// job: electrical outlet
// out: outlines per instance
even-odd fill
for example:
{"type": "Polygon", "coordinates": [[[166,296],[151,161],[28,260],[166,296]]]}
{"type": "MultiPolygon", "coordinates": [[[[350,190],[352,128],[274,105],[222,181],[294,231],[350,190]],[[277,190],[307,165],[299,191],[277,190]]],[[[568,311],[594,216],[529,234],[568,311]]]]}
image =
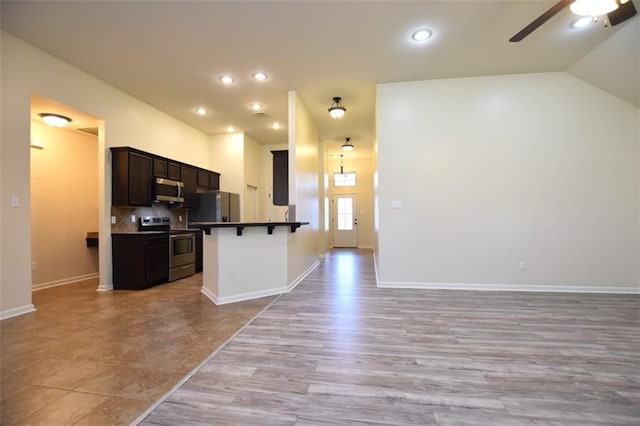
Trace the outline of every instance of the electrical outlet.
{"type": "Polygon", "coordinates": [[[526,270],[526,266],[527,267],[526,261],[522,260],[519,263],[519,270],[522,271],[526,270]]]}
{"type": "Polygon", "coordinates": [[[111,224],[116,224],[116,216],[111,216],[111,224]]]}
{"type": "Polygon", "coordinates": [[[131,215],[131,221],[133,224],[136,220],[136,216],[135,215],[131,215]]]}
{"type": "Polygon", "coordinates": [[[18,208],[20,205],[20,201],[19,197],[15,196],[12,196],[11,199],[11,207],[14,208],[18,208]]]}
{"type": "Polygon", "coordinates": [[[32,262],[32,271],[34,271],[38,269],[38,262],[32,262]]]}
{"type": "Polygon", "coordinates": [[[182,222],[182,217],[183,216],[179,215],[179,222],[182,222]]]}

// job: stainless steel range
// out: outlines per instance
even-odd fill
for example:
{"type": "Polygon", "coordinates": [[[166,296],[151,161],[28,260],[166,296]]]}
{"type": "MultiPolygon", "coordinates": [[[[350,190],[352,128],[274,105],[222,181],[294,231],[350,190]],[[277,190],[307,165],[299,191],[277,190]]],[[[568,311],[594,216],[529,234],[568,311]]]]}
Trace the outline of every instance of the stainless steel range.
{"type": "Polygon", "coordinates": [[[157,232],[167,232],[169,237],[169,276],[168,281],[173,281],[190,276],[195,274],[195,233],[187,231],[171,231],[170,217],[145,217],[139,218],[138,227],[139,231],[144,232],[154,231],[157,232]]]}

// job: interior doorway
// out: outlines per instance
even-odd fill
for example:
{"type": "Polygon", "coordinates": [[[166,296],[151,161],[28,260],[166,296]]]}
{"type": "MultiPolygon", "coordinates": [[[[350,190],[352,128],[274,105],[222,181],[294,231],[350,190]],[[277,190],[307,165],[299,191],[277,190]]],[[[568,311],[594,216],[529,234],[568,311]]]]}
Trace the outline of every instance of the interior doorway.
{"type": "Polygon", "coordinates": [[[54,100],[33,94],[31,98],[30,149],[30,182],[31,272],[32,290],[98,278],[100,274],[100,253],[97,247],[87,241],[87,234],[98,235],[99,229],[100,188],[98,119],[54,100]],[[71,121],[64,127],[48,125],[41,116],[47,114],[66,117],[71,121]]]}
{"type": "Polygon", "coordinates": [[[332,200],[333,208],[333,247],[350,248],[358,248],[358,243],[357,216],[356,218],[357,206],[357,194],[343,194],[334,196],[332,200]]]}

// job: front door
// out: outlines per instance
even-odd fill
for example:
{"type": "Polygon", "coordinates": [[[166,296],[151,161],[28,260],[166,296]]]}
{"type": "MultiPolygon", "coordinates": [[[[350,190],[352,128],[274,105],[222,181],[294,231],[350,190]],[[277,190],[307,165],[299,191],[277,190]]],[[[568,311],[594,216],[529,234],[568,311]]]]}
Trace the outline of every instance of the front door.
{"type": "Polygon", "coordinates": [[[334,210],[333,225],[334,232],[333,239],[333,247],[347,247],[354,248],[358,247],[357,222],[356,214],[357,210],[357,199],[355,194],[337,195],[333,197],[333,212],[334,210]]]}

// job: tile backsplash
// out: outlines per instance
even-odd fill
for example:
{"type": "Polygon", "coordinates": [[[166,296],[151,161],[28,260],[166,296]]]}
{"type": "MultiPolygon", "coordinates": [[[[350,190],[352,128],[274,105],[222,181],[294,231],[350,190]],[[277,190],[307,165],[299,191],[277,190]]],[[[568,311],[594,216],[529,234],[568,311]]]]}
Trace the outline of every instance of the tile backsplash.
{"type": "Polygon", "coordinates": [[[171,225],[172,229],[182,229],[187,227],[187,209],[169,208],[164,204],[158,204],[151,207],[111,207],[111,216],[116,218],[116,223],[111,225],[111,233],[122,232],[134,232],[138,231],[138,218],[148,216],[166,217],[171,217],[171,225]],[[135,216],[135,222],[130,221],[132,216],[135,216]]]}

